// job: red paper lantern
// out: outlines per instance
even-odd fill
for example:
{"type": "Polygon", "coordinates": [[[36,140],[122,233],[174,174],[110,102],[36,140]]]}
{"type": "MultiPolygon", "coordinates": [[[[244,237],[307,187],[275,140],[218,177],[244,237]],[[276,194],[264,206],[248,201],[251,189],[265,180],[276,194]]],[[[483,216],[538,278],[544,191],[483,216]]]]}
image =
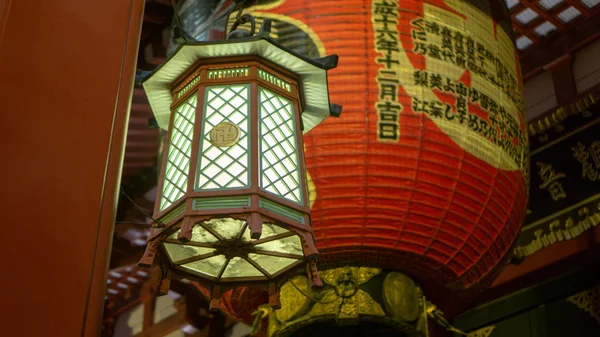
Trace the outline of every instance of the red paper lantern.
{"type": "Polygon", "coordinates": [[[307,169],[313,184],[312,220],[321,268],[349,263],[402,271],[421,283],[440,289],[465,290],[491,281],[517,236],[526,209],[529,162],[527,137],[518,57],[514,48],[510,16],[503,0],[410,0],[286,1],[262,1],[248,10],[258,19],[273,18],[282,44],[298,46],[298,51],[339,54],[339,67],[329,75],[331,101],[343,105],[345,114],[338,120],[326,122],[305,135],[307,169]]]}
{"type": "Polygon", "coordinates": [[[511,21],[503,2],[494,0],[479,5],[477,1],[413,1],[356,0],[344,2],[342,8],[339,1],[276,1],[250,10],[256,17],[272,18],[298,25],[322,52],[336,53],[341,57],[338,69],[330,73],[331,101],[340,103],[346,112],[339,120],[324,123],[305,136],[307,169],[316,188],[312,219],[321,264],[352,261],[403,271],[418,279],[457,289],[468,288],[493,271],[509,250],[519,231],[527,200],[527,139],[523,108],[519,63],[512,41],[511,21]]]}

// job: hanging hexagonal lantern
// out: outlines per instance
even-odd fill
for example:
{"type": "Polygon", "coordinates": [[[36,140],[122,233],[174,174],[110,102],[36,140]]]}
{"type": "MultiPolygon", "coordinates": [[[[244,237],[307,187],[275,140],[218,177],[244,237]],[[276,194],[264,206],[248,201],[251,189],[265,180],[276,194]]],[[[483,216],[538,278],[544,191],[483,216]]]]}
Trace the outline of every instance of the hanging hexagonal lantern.
{"type": "Polygon", "coordinates": [[[337,55],[314,60],[290,52],[269,38],[270,22],[263,23],[260,32],[254,36],[254,19],[246,14],[238,23],[252,22],[252,32],[235,30],[226,41],[184,43],[157,69],[143,83],[158,126],[168,130],[166,148],[159,180],[159,190],[154,215],[156,221],[148,242],[148,248],[139,265],[150,266],[159,254],[163,271],[162,293],[168,291],[168,281],[171,271],[212,286],[214,308],[223,289],[241,284],[270,284],[271,304],[276,307],[278,303],[276,280],[290,275],[300,267],[306,267],[314,286],[321,285],[315,263],[317,255],[311,224],[302,135],[331,115],[339,116],[341,107],[329,103],[327,71],[337,66],[337,55]]]}

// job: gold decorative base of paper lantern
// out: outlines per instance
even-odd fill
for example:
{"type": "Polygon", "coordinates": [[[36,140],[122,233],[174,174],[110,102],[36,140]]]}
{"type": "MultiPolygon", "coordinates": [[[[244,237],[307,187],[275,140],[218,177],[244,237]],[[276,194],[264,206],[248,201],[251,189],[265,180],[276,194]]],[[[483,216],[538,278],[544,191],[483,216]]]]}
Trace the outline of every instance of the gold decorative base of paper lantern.
{"type": "Polygon", "coordinates": [[[277,310],[270,309],[268,321],[268,333],[270,337],[299,336],[318,337],[322,335],[327,337],[342,336],[392,336],[427,337],[427,302],[420,289],[409,277],[397,272],[388,272],[375,268],[349,266],[329,269],[319,273],[325,285],[322,289],[311,289],[310,281],[304,276],[293,277],[281,286],[281,309],[277,310]]]}

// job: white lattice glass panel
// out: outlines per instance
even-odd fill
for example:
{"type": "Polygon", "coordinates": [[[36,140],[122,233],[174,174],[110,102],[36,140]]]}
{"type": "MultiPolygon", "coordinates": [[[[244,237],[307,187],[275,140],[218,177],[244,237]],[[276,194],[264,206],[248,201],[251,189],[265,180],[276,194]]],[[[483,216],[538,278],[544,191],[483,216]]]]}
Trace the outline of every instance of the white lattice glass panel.
{"type": "Polygon", "coordinates": [[[263,88],[259,87],[260,152],[260,160],[261,172],[260,187],[267,191],[299,204],[303,203],[301,190],[298,151],[292,102],[284,97],[263,88]]]}
{"type": "Polygon", "coordinates": [[[167,208],[184,195],[188,179],[195,116],[195,112],[197,103],[197,95],[193,95],[185,102],[175,109],[167,157],[159,210],[161,211],[167,208]]]}
{"type": "Polygon", "coordinates": [[[249,85],[226,85],[209,87],[206,89],[200,146],[198,170],[196,178],[196,190],[203,190],[237,188],[248,187],[249,181],[249,85]],[[225,122],[235,124],[239,129],[239,138],[232,146],[217,146],[210,142],[210,134],[214,127],[225,122]]]}

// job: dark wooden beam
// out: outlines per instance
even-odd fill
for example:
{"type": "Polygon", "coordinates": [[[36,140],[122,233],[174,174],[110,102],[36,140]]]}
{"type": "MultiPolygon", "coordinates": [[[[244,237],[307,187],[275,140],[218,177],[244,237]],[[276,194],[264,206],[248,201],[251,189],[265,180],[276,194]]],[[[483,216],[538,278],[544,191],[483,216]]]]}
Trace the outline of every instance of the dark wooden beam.
{"type": "Polygon", "coordinates": [[[521,54],[521,67],[524,81],[531,78],[544,69],[544,67],[565,54],[572,54],[600,38],[600,17],[597,13],[593,18],[582,20],[576,25],[569,26],[564,32],[560,32],[554,35],[543,42],[539,46],[521,54]]]}
{"type": "Polygon", "coordinates": [[[479,303],[482,304],[535,284],[544,281],[557,275],[568,273],[586,264],[594,263],[600,260],[600,228],[596,228],[585,233],[574,239],[565,241],[552,245],[525,259],[521,265],[509,265],[503,272],[491,288],[482,294],[478,299],[479,303]]]}
{"type": "Polygon", "coordinates": [[[594,15],[593,14],[591,10],[589,9],[578,0],[566,0],[566,2],[572,6],[580,12],[586,17],[590,17],[594,15]]]}
{"type": "Polygon", "coordinates": [[[146,282],[143,287],[141,296],[141,300],[143,304],[143,315],[142,330],[144,331],[149,329],[154,323],[154,317],[156,306],[156,295],[152,288],[152,285],[146,282]]]}
{"type": "Polygon", "coordinates": [[[572,66],[573,59],[571,54],[566,54],[544,67],[544,70],[551,72],[557,103],[560,106],[568,104],[575,100],[577,93],[577,89],[572,66]]]}
{"type": "Polygon", "coordinates": [[[522,288],[503,297],[487,303],[462,314],[455,318],[453,322],[459,329],[467,330],[467,331],[511,317],[548,303],[563,299],[571,295],[575,292],[597,285],[600,279],[597,273],[589,272],[592,270],[597,270],[600,266],[600,261],[575,261],[571,260],[571,272],[563,273],[557,270],[551,271],[550,276],[542,279],[538,279],[537,283],[527,288],[522,288]]]}

